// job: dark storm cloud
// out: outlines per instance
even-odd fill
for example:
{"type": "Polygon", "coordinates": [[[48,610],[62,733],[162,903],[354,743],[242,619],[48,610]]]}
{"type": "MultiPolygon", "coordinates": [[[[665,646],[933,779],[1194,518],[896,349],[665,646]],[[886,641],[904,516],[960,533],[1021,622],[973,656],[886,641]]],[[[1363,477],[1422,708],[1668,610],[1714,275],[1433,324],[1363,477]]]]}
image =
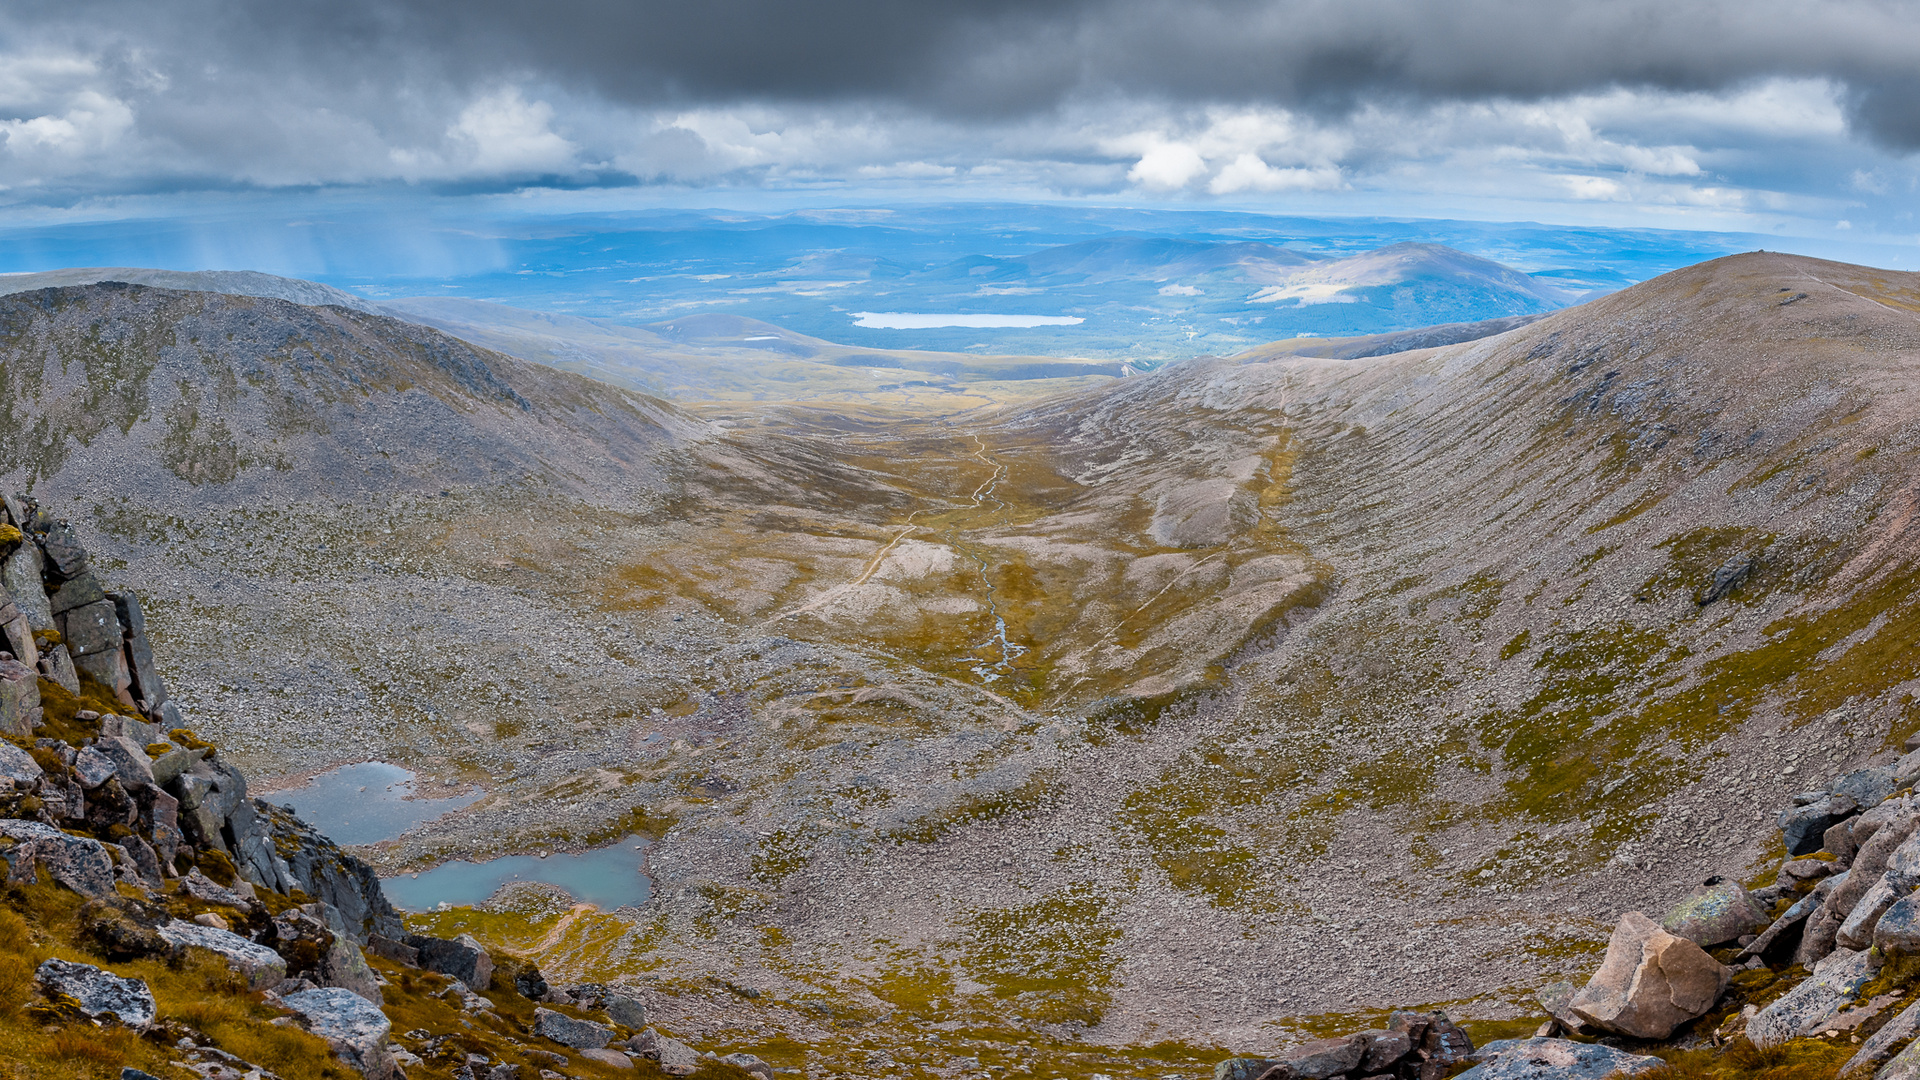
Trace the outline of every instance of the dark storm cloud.
{"type": "Polygon", "coordinates": [[[470,85],[506,74],[532,76],[623,104],[861,101],[897,104],[954,117],[1000,117],[1047,111],[1065,99],[1110,94],[1178,101],[1268,103],[1334,114],[1363,103],[1546,97],[1616,86],[1712,91],[1771,76],[1828,78],[1845,86],[1850,118],[1859,130],[1888,146],[1920,149],[1920,4],[1905,2],[1605,0],[1563,4],[1526,0],[956,0],[934,4],[887,0],[540,0],[333,0],[327,3],[237,2],[202,4],[80,3],[13,17],[105,33],[126,27],[129,45],[165,61],[189,56],[231,66],[279,66],[293,78],[335,82],[352,91],[439,78],[470,85]]]}

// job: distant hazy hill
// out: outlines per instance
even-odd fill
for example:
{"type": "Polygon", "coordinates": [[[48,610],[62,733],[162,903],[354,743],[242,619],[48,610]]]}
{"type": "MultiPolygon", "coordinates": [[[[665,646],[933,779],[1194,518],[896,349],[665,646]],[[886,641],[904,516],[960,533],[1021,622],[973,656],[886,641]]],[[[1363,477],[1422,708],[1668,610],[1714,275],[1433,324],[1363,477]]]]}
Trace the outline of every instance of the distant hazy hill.
{"type": "Polygon", "coordinates": [[[639,327],[457,298],[421,297],[386,302],[388,311],[500,351],[620,385],[681,400],[795,402],[847,401],[949,411],[1075,388],[1088,378],[1117,378],[1133,370],[1123,362],[859,348],[814,338],[754,319],[715,313],[699,314],[639,327]]]}
{"type": "Polygon", "coordinates": [[[1345,258],[1331,258],[1261,243],[1212,244],[1165,238],[1120,238],[1098,240],[1049,249],[1018,259],[968,259],[929,272],[928,277],[1028,283],[1052,286],[1133,282],[1167,286],[1166,295],[1221,295],[1256,305],[1368,304],[1411,314],[1420,319],[1446,311],[1469,308],[1512,308],[1514,313],[1545,311],[1563,305],[1580,294],[1536,279],[1498,263],[1437,244],[1400,243],[1345,258]]]}
{"type": "Polygon", "coordinates": [[[249,271],[179,271],[118,267],[106,268],[71,268],[35,273],[0,275],[0,295],[54,287],[85,285],[106,281],[117,281],[160,288],[274,298],[311,306],[333,305],[378,314],[378,306],[361,297],[324,284],[249,271]]]}

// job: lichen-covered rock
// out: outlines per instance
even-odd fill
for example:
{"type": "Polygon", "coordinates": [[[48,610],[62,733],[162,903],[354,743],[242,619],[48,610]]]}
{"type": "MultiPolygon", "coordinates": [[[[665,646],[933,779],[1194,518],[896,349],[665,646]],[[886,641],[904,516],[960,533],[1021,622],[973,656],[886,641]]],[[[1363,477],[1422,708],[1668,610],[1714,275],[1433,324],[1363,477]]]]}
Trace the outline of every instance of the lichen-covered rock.
{"type": "Polygon", "coordinates": [[[603,1003],[603,1009],[613,1023],[638,1031],[647,1025],[647,1011],[644,1003],[628,994],[614,992],[609,994],[603,1003]]]}
{"type": "Polygon", "coordinates": [[[110,651],[119,652],[123,643],[123,634],[114,605],[103,598],[98,601],[63,612],[56,611],[56,618],[60,625],[63,638],[76,662],[87,656],[110,651]]]}
{"type": "Polygon", "coordinates": [[[533,1034],[576,1049],[595,1049],[607,1047],[614,1034],[610,1028],[594,1022],[576,1018],[546,1008],[535,1008],[533,1034]]]}
{"type": "Polygon", "coordinates": [[[1460,1074],[1458,1080],[1601,1080],[1615,1074],[1632,1075],[1663,1065],[1660,1058],[1632,1054],[1610,1047],[1552,1038],[1531,1038],[1522,1040],[1503,1040],[1487,1044],[1480,1052],[1480,1063],[1460,1074]]]}
{"type": "Polygon", "coordinates": [[[234,933],[189,922],[176,921],[161,926],[158,931],[163,938],[175,946],[205,949],[223,957],[231,969],[246,976],[252,989],[265,989],[274,986],[288,976],[285,960],[272,950],[234,933]]]}
{"type": "Polygon", "coordinates": [[[1891,905],[1878,921],[1873,931],[1872,945],[1886,956],[1920,956],[1920,894],[1910,894],[1891,905]]]}
{"type": "Polygon", "coordinates": [[[635,1068],[632,1060],[623,1053],[609,1049],[590,1048],[579,1051],[580,1057],[617,1070],[630,1070],[635,1068]]]}
{"type": "Polygon", "coordinates": [[[1870,952],[1839,951],[1834,952],[1815,966],[1811,975],[1750,1019],[1746,1029],[1747,1038],[1759,1047],[1771,1046],[1818,1030],[1856,997],[1860,988],[1870,981],[1882,965],[1881,959],[1870,952]]]}
{"type": "Polygon", "coordinates": [[[168,699],[168,693],[155,665],[151,645],[147,633],[143,606],[136,595],[129,590],[108,594],[115,604],[119,618],[126,630],[128,657],[132,671],[134,697],[144,703],[144,710],[150,713],[160,708],[168,699]]]}
{"type": "Polygon", "coordinates": [[[36,969],[36,980],[49,996],[62,995],[73,1000],[82,1012],[95,1019],[109,1016],[128,1027],[142,1028],[152,1023],[156,1014],[155,1000],[146,984],[138,979],[124,978],[90,965],[49,958],[36,969]]]}
{"type": "Polygon", "coordinates": [[[43,632],[55,628],[53,614],[43,587],[43,557],[37,544],[24,542],[0,563],[0,582],[32,629],[43,632]]]}
{"type": "Polygon", "coordinates": [[[155,783],[164,787],[171,783],[195,763],[207,756],[208,751],[205,747],[194,749],[175,749],[166,752],[152,762],[150,769],[155,783]]]}
{"type": "Polygon", "coordinates": [[[31,881],[37,867],[44,870],[53,881],[76,892],[93,897],[113,895],[116,877],[113,862],[104,845],[95,840],[73,836],[40,822],[0,818],[0,841],[11,841],[11,845],[0,843],[0,857],[9,865],[8,880],[14,882],[31,881]]]}
{"type": "Polygon", "coordinates": [[[1739,883],[1715,876],[1683,899],[1661,919],[1660,925],[1665,930],[1705,948],[1709,948],[1734,941],[1746,935],[1758,933],[1769,925],[1769,915],[1739,883]]]}
{"type": "Polygon", "coordinates": [[[1627,912],[1616,927],[1600,969],[1569,1003],[1572,1011],[1592,1025],[1619,1034],[1648,1039],[1665,1039],[1675,1028],[1708,1012],[1728,986],[1732,973],[1693,942],[1665,931],[1640,912],[1627,912]]]}
{"type": "Polygon", "coordinates": [[[392,1025],[380,1009],[362,997],[345,989],[328,987],[301,991],[285,996],[282,1000],[310,1032],[326,1040],[341,1060],[358,1071],[369,1080],[394,1080],[402,1074],[387,1047],[392,1025]]]}
{"type": "Polygon", "coordinates": [[[12,743],[0,740],[0,792],[8,789],[21,790],[30,790],[39,784],[44,775],[44,770],[28,753],[12,743]]]}
{"type": "Polygon", "coordinates": [[[1871,766],[1845,774],[1829,783],[1826,790],[1831,794],[1846,796],[1863,809],[1875,807],[1899,789],[1900,781],[1895,769],[1882,766],[1871,766]]]}

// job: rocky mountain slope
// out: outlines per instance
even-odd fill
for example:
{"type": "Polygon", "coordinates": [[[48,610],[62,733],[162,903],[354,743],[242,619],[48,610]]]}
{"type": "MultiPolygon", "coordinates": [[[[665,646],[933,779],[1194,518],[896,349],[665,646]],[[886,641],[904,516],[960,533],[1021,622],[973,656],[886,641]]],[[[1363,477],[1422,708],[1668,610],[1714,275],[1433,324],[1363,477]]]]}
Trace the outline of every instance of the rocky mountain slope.
{"type": "MultiPolygon", "coordinates": [[[[1664,910],[1713,873],[1745,880],[1768,846],[1766,820],[1816,778],[1892,760],[1914,728],[1908,575],[1917,283],[1909,276],[1768,254],[1706,263],[1496,336],[1443,348],[1348,360],[1258,356],[1203,362],[998,414],[908,424],[786,408],[701,428],[661,405],[621,396],[657,425],[627,445],[646,482],[617,487],[570,478],[627,467],[551,456],[445,461],[477,478],[449,489],[428,470],[392,495],[370,483],[275,504],[271,485],[170,479],[136,459],[157,407],[63,449],[130,463],[125,474],[35,472],[36,491],[98,485],[60,509],[122,579],[154,598],[155,650],[210,738],[277,778],[371,756],[488,789],[488,799],[364,856],[389,873],[448,857],[651,833],[652,898],[620,912],[577,911],[538,897],[432,915],[432,933],[516,943],[557,977],[630,979],[680,1032],[743,1048],[793,1038],[830,1060],[970,1076],[1022,1038],[1050,1068],[1130,1073],[1367,1026],[1393,1005],[1437,1005],[1475,1025],[1538,1024],[1537,988],[1592,971],[1623,910],[1664,910]]],[[[445,391],[473,416],[518,415],[556,445],[588,422],[513,381],[532,408],[516,414],[445,391]]],[[[354,337],[322,367],[353,365],[384,338],[354,337]]],[[[503,379],[535,378],[477,351],[503,379]]]]}
{"type": "Polygon", "coordinates": [[[126,267],[93,267],[0,275],[0,295],[38,291],[42,289],[89,285],[105,282],[118,282],[159,288],[278,299],[309,306],[340,306],[371,314],[384,314],[376,303],[344,290],[315,282],[250,271],[179,271],[126,267]]]}

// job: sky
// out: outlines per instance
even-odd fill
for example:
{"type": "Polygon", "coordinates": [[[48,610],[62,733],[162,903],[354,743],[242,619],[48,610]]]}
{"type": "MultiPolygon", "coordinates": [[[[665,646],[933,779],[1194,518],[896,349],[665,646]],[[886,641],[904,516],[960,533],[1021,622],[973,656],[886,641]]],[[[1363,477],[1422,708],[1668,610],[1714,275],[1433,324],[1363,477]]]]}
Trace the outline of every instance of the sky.
{"type": "Polygon", "coordinates": [[[70,0],[57,4],[0,0],[0,223],[11,227],[227,213],[290,220],[330,205],[430,215],[452,207],[556,214],[683,206],[794,207],[928,200],[1031,200],[1741,231],[1920,248],[1920,3],[1900,0],[1452,0],[701,0],[70,0]]]}

